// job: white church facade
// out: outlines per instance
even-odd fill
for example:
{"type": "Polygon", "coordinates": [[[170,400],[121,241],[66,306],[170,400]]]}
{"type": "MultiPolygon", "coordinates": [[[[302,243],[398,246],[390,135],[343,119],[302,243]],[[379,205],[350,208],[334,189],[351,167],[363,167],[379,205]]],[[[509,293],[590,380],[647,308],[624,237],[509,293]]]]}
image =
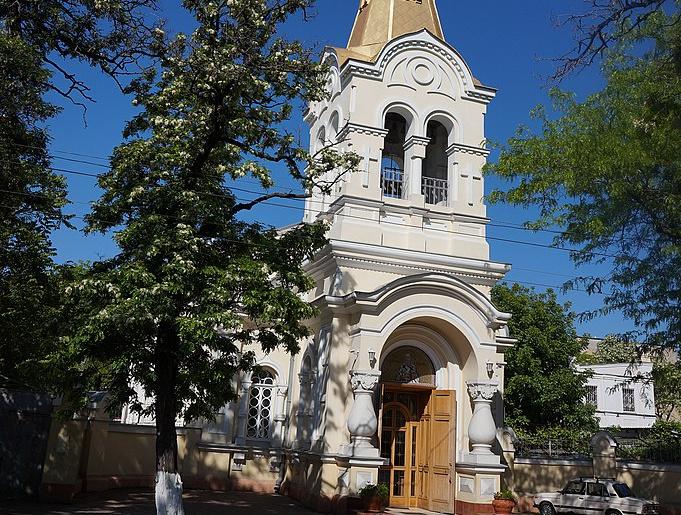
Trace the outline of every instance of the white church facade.
{"type": "MultiPolygon", "coordinates": [[[[238,379],[239,402],[225,407],[213,423],[198,423],[180,430],[180,469],[186,487],[280,491],[323,511],[339,511],[364,484],[388,483],[391,506],[464,514],[491,512],[491,501],[505,469],[497,449],[497,431],[503,424],[503,353],[513,345],[506,326],[511,316],[496,309],[489,299],[490,289],[510,270],[507,265],[490,261],[482,169],[486,161],[484,120],[496,90],[480,84],[461,55],[445,41],[435,0],[362,0],[347,48],[328,48],[323,57],[330,67],[328,100],[309,106],[304,118],[310,127],[312,152],[330,144],[363,157],[360,172],[344,177],[331,194],[308,199],[304,221],[327,219],[329,243],[306,268],[317,286],[306,294],[319,313],[310,323],[313,336],[295,357],[280,351],[258,355],[259,372],[238,379]]],[[[126,412],[121,420],[107,425],[105,450],[89,455],[85,468],[93,471],[88,488],[108,487],[127,465],[110,465],[111,461],[129,459],[118,451],[135,439],[138,450],[148,436],[153,443],[153,429],[126,412]]],[[[153,452],[149,459],[140,451],[130,465],[140,478],[153,477],[153,452]]],[[[51,479],[49,466],[46,477],[58,486],[69,482],[63,477],[51,479]]],[[[69,456],[54,456],[54,469],[69,456]]]]}
{"type": "Polygon", "coordinates": [[[503,417],[502,395],[504,351],[513,344],[505,327],[510,315],[498,311],[489,300],[490,288],[508,272],[508,266],[489,261],[482,168],[486,160],[484,119],[496,91],[478,82],[460,54],[445,41],[434,0],[363,0],[347,48],[328,48],[323,58],[330,67],[329,100],[311,105],[304,117],[310,127],[312,153],[328,145],[363,156],[360,173],[345,177],[331,195],[315,196],[306,204],[306,222],[322,218],[330,223],[329,244],[307,267],[317,286],[308,296],[320,313],[312,323],[313,336],[295,359],[282,355],[262,356],[261,366],[268,371],[274,409],[270,435],[260,431],[256,414],[262,387],[252,380],[242,382],[243,401],[233,414],[236,443],[258,446],[258,437],[271,437],[264,445],[281,447],[286,466],[279,487],[299,498],[318,495],[330,499],[351,495],[367,483],[386,483],[390,486],[391,507],[417,507],[447,513],[487,512],[504,467],[492,449],[503,417]]]}

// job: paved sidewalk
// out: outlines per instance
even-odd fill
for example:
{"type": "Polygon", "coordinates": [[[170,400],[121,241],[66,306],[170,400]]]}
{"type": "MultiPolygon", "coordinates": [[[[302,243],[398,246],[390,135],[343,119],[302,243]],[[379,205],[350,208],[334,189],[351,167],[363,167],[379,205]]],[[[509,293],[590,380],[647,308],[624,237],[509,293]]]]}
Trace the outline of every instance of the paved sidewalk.
{"type": "MultiPolygon", "coordinates": [[[[73,505],[49,505],[37,503],[17,502],[0,502],[0,515],[155,515],[153,492],[134,490],[117,490],[107,492],[86,494],[78,497],[73,505]]],[[[268,515],[272,514],[295,515],[312,515],[316,513],[303,507],[288,497],[266,494],[230,492],[186,491],[184,495],[185,511],[186,515],[268,515]]]]}

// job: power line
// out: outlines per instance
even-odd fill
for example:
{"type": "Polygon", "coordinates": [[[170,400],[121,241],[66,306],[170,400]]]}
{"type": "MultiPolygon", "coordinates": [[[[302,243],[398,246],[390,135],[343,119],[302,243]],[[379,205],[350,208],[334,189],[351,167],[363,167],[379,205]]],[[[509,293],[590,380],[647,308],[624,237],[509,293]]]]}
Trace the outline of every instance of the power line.
{"type": "MultiPolygon", "coordinates": [[[[611,258],[615,258],[618,256],[603,253],[582,251],[583,250],[558,247],[551,245],[534,242],[489,236],[471,235],[465,235],[468,237],[475,237],[489,240],[515,244],[579,254],[587,254],[593,256],[611,258]]],[[[52,170],[62,173],[72,174],[96,178],[100,178],[101,174],[84,172],[61,168],[52,167],[52,170]]],[[[303,212],[312,212],[313,210],[307,209],[301,206],[299,207],[267,200],[262,202],[262,204],[290,209],[299,210],[303,212]]],[[[367,221],[376,222],[374,219],[343,213],[335,213],[334,216],[356,219],[367,221]]],[[[423,230],[425,227],[409,224],[402,224],[393,222],[379,221],[380,224],[395,225],[401,227],[410,227],[423,230]]],[[[258,195],[264,193],[237,187],[229,187],[233,190],[258,195]]],[[[220,197],[230,199],[230,197],[210,192],[195,191],[195,193],[220,197]]],[[[460,235],[460,232],[442,229],[434,229],[436,232],[460,235]]],[[[515,228],[502,225],[499,227],[511,228],[515,228]]],[[[498,226],[493,223],[489,223],[490,226],[498,226]]],[[[524,230],[532,230],[527,228],[521,228],[524,230]]],[[[304,199],[291,199],[294,200],[306,200],[304,199]]],[[[244,200],[236,197],[237,200],[244,200]]],[[[311,200],[311,202],[320,202],[311,200]]]]}
{"type": "MultiPolygon", "coordinates": [[[[109,157],[104,157],[87,154],[73,152],[56,149],[51,149],[50,152],[55,152],[67,155],[72,155],[74,156],[100,160],[109,161],[109,157]]],[[[44,151],[49,149],[42,147],[23,144],[15,142],[6,142],[2,144],[11,145],[24,148],[44,151]]],[[[54,157],[60,158],[57,156],[49,156],[54,157]]],[[[93,164],[92,162],[87,164],[93,164]]]]}
{"type": "MultiPolygon", "coordinates": [[[[509,279],[504,279],[500,282],[523,285],[524,286],[537,286],[543,288],[552,288],[550,289],[560,290],[563,286],[558,285],[539,283],[524,281],[517,281],[509,279]]],[[[249,247],[257,247],[270,248],[269,245],[254,242],[237,240],[228,238],[219,238],[221,241],[225,241],[229,243],[234,243],[238,245],[243,245],[249,247]]],[[[605,295],[603,292],[588,292],[587,290],[583,290],[579,288],[575,288],[569,291],[576,291],[581,293],[605,295]]],[[[79,220],[85,221],[85,217],[73,214],[75,215],[68,215],[79,220]]],[[[175,219],[182,220],[182,217],[172,217],[168,215],[157,215],[175,219]]],[[[2,204],[0,206],[9,209],[14,209],[13,207],[2,204]]],[[[111,220],[108,220],[109,223],[116,223],[111,220]]]]}
{"type": "MultiPolygon", "coordinates": [[[[514,268],[514,270],[564,277],[571,279],[577,279],[573,276],[564,274],[560,274],[538,270],[519,268],[514,268]]],[[[513,281],[522,284],[549,288],[560,289],[562,286],[551,285],[540,283],[513,281]]],[[[18,194],[23,196],[44,197],[47,195],[37,193],[15,192],[0,189],[0,192],[18,194]]],[[[163,218],[181,221],[187,221],[184,217],[155,213],[155,215],[163,218]]],[[[82,221],[86,221],[86,217],[73,213],[64,215],[70,219],[78,219],[82,221]]],[[[220,238],[225,241],[244,244],[252,244],[235,240],[220,238]]],[[[103,220],[107,223],[119,225],[119,221],[109,220],[103,220]]],[[[8,209],[14,209],[14,207],[5,205],[0,205],[0,207],[4,207],[8,209]]],[[[579,291],[589,293],[585,290],[575,288],[574,291],[579,291]]],[[[78,202],[81,204],[91,205],[90,203],[82,202],[78,202]]],[[[270,225],[270,227],[274,229],[275,227],[270,225]]]]}
{"type": "MultiPolygon", "coordinates": [[[[547,249],[579,254],[587,254],[600,257],[614,258],[618,257],[610,254],[583,251],[576,249],[565,248],[541,243],[490,236],[472,235],[465,235],[468,237],[480,238],[489,240],[547,249]]],[[[301,211],[304,213],[314,211],[301,206],[294,206],[277,202],[270,200],[266,200],[261,204],[272,206],[301,211]]],[[[70,173],[92,177],[99,177],[101,175],[58,168],[51,168],[55,171],[66,173],[70,173]]],[[[334,216],[376,222],[375,219],[344,213],[335,213],[334,216]]],[[[394,222],[383,221],[379,221],[379,224],[395,225],[401,227],[409,227],[423,230],[424,227],[411,224],[402,224],[394,222]]],[[[195,193],[220,197],[230,199],[230,197],[214,193],[207,192],[195,191],[195,193]]],[[[440,233],[460,235],[461,233],[455,231],[443,229],[433,229],[440,233]]],[[[258,195],[262,193],[235,187],[231,187],[232,190],[250,193],[258,195]]],[[[237,200],[242,201],[247,201],[253,199],[241,199],[238,197],[233,197],[237,200]]],[[[495,226],[493,223],[487,225],[495,226]]]]}
{"type": "MultiPolygon", "coordinates": [[[[506,228],[536,232],[544,232],[559,235],[564,234],[563,231],[547,229],[534,229],[518,224],[512,224],[508,222],[504,224],[494,223],[487,224],[495,227],[506,228]]],[[[71,159],[53,155],[52,153],[47,155],[51,158],[84,164],[88,164],[104,168],[110,171],[110,166],[83,160],[71,159]]],[[[90,174],[83,172],[62,169],[52,167],[52,170],[65,173],[69,173],[96,178],[100,178],[101,174],[90,174]]],[[[84,157],[88,157],[109,162],[110,157],[102,157],[57,150],[52,150],[55,152],[84,157]]],[[[259,181],[241,177],[240,182],[247,182],[251,184],[262,185],[259,181]]],[[[42,150],[42,147],[27,145],[16,143],[9,143],[17,146],[42,150]]],[[[242,189],[235,187],[230,187],[236,191],[241,191],[256,194],[261,193],[250,190],[242,189]]],[[[310,200],[313,203],[321,204],[323,202],[310,200]]],[[[303,201],[306,199],[289,199],[303,201]]]]}

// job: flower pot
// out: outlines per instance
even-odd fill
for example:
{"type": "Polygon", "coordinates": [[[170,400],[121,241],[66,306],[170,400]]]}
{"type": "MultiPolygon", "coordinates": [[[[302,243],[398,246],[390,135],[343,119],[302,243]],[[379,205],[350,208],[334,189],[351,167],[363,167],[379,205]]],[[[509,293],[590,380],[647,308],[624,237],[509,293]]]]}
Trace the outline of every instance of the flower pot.
{"type": "Polygon", "coordinates": [[[495,514],[502,514],[507,515],[512,513],[517,503],[513,500],[503,499],[495,499],[492,503],[495,514]]]}
{"type": "Polygon", "coordinates": [[[384,503],[382,498],[378,496],[372,496],[370,497],[366,497],[362,498],[363,507],[364,511],[374,513],[380,513],[384,511],[384,503]]]}

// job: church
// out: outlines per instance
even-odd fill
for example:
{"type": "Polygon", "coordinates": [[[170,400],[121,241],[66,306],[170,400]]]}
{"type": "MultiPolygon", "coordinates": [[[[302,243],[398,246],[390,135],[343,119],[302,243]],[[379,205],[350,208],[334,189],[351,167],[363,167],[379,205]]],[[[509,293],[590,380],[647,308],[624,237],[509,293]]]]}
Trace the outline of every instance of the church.
{"type": "MultiPolygon", "coordinates": [[[[322,59],[330,66],[327,100],[310,105],[303,116],[310,127],[311,153],[330,145],[362,156],[361,171],[341,178],[329,195],[317,195],[307,201],[304,221],[323,219],[329,223],[328,244],[306,268],[316,285],[307,298],[319,311],[310,324],[313,336],[295,357],[279,351],[259,356],[257,373],[238,378],[239,402],[225,407],[213,422],[198,422],[179,429],[180,469],[186,488],[243,489],[287,494],[320,511],[337,511],[366,484],[385,483],[390,489],[390,506],[463,514],[491,512],[491,501],[505,470],[497,444],[498,428],[503,427],[504,352],[514,344],[506,328],[511,315],[498,311],[489,299],[490,288],[509,272],[510,266],[490,261],[482,170],[489,152],[485,147],[485,116],[496,90],[479,82],[462,56],[445,39],[435,0],[361,0],[346,48],[327,48],[322,59]]],[[[153,481],[153,427],[124,410],[119,420],[89,420],[89,446],[99,438],[107,440],[83,457],[52,451],[46,461],[43,489],[56,491],[69,483],[68,463],[79,463],[89,491],[153,481]]],[[[78,438],[76,429],[60,429],[78,438]]]]}
{"type": "Polygon", "coordinates": [[[354,493],[367,483],[390,485],[390,507],[418,508],[447,513],[486,512],[504,469],[493,449],[502,417],[503,351],[513,344],[505,327],[510,315],[498,311],[489,301],[489,289],[507,273],[508,266],[489,261],[482,168],[486,160],[484,121],[487,108],[496,91],[477,80],[461,55],[445,40],[435,0],[361,0],[347,48],[327,48],[323,58],[330,68],[328,100],[310,105],[304,117],[310,127],[311,153],[330,145],[362,156],[361,172],[344,178],[330,195],[316,196],[306,203],[306,222],[322,218],[330,223],[329,244],[307,267],[317,286],[308,296],[320,313],[312,327],[314,336],[294,359],[283,355],[262,356],[260,374],[242,381],[243,401],[233,414],[235,443],[247,447],[281,448],[285,470],[277,487],[298,498],[332,499],[354,493]]]}

